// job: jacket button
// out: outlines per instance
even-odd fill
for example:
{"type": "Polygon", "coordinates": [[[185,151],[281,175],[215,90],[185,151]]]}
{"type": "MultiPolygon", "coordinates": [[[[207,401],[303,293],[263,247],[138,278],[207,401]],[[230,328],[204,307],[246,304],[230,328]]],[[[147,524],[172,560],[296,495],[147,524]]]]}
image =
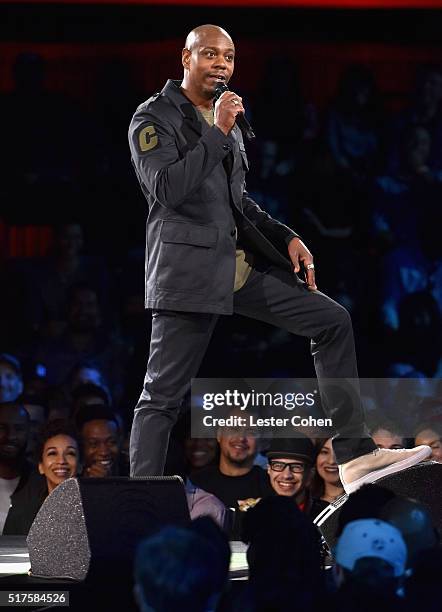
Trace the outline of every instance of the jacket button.
{"type": "Polygon", "coordinates": [[[224,144],[222,148],[225,150],[230,150],[230,145],[226,144],[224,144]]]}

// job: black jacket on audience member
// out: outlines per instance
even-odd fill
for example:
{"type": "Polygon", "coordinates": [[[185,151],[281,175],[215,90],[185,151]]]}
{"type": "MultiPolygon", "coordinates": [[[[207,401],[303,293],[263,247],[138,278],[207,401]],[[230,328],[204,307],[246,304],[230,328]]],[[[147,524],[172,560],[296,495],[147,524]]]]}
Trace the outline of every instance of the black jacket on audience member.
{"type": "Polygon", "coordinates": [[[274,494],[271,488],[267,474],[263,469],[258,466],[253,466],[250,472],[242,476],[229,476],[225,475],[219,470],[218,466],[209,466],[191,474],[191,481],[199,487],[213,494],[225,504],[227,508],[238,508],[238,500],[244,500],[250,498],[259,498],[274,494]]]}
{"type": "Polygon", "coordinates": [[[250,472],[242,476],[228,476],[221,473],[218,466],[212,465],[191,474],[191,479],[194,484],[219,498],[231,512],[231,526],[229,535],[230,539],[239,540],[241,536],[243,512],[239,510],[239,506],[238,501],[253,498],[260,498],[267,497],[274,494],[266,472],[258,466],[253,466],[250,472]]]}
{"type": "Polygon", "coordinates": [[[48,494],[46,478],[33,469],[29,467],[20,480],[18,485],[11,497],[11,505],[5,523],[3,531],[3,535],[27,535],[32,524],[40,508],[48,494]]]}

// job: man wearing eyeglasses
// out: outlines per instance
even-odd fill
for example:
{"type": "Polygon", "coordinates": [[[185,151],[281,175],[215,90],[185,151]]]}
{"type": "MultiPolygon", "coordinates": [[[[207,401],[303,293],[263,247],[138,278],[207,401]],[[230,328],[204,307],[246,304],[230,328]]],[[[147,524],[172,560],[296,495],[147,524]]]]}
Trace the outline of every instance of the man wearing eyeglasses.
{"type": "Polygon", "coordinates": [[[268,460],[268,473],[271,485],[276,494],[294,498],[295,502],[302,511],[308,511],[308,492],[306,487],[308,483],[311,470],[314,464],[316,456],[314,445],[308,437],[303,436],[289,439],[277,438],[273,439],[269,448],[265,453],[268,460]]]}

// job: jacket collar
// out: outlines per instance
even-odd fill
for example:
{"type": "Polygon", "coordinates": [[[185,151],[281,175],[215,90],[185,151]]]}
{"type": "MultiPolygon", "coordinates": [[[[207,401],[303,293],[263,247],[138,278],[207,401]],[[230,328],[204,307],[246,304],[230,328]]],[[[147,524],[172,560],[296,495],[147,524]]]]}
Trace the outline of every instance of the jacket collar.
{"type": "MultiPolygon", "coordinates": [[[[197,111],[195,106],[184,94],[180,88],[182,81],[169,79],[160,93],[164,95],[169,99],[180,112],[189,126],[201,136],[202,133],[209,129],[209,125],[197,111]]],[[[236,125],[230,134],[237,147],[239,140],[238,135],[239,129],[236,125]]]]}
{"type": "Polygon", "coordinates": [[[200,135],[209,128],[207,123],[197,111],[195,106],[184,94],[180,88],[182,81],[169,79],[163,89],[161,93],[167,97],[174,105],[179,110],[187,124],[200,135]]]}

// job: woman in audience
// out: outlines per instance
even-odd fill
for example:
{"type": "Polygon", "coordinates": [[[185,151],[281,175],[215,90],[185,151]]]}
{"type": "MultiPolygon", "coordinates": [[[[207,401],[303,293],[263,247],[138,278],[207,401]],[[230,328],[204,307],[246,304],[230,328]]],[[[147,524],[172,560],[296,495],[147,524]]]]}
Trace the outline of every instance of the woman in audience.
{"type": "Polygon", "coordinates": [[[38,467],[39,473],[45,477],[47,490],[48,494],[52,492],[59,484],[69,478],[76,476],[78,472],[79,462],[79,447],[77,439],[71,429],[63,423],[51,422],[45,431],[38,447],[39,453],[39,460],[38,467]]]}
{"type": "Polygon", "coordinates": [[[312,505],[310,516],[314,518],[335,499],[344,493],[344,490],[341,483],[339,475],[338,467],[332,447],[331,438],[326,439],[318,439],[316,443],[317,453],[316,463],[315,465],[316,469],[311,484],[312,505]]]}
{"type": "Polygon", "coordinates": [[[60,484],[69,478],[76,476],[79,470],[79,444],[75,433],[68,424],[63,421],[51,421],[42,433],[37,450],[38,472],[31,476],[26,484],[14,497],[4,526],[3,535],[27,535],[30,528],[41,506],[49,494],[60,484]]]}

